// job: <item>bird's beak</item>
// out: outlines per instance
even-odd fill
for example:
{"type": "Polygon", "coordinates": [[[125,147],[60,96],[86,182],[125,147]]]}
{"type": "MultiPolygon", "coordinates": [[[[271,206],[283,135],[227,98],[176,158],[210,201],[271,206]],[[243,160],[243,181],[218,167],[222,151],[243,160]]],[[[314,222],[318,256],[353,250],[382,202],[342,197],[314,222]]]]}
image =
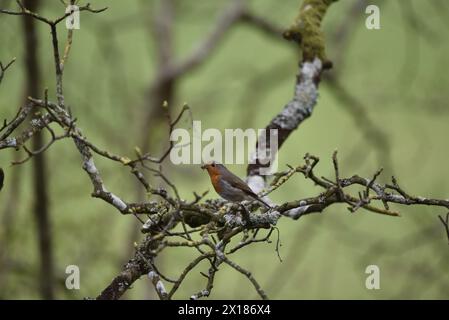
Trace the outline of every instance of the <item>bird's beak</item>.
{"type": "Polygon", "coordinates": [[[206,169],[206,164],[205,164],[201,166],[201,169],[204,169],[202,170],[206,169]]]}

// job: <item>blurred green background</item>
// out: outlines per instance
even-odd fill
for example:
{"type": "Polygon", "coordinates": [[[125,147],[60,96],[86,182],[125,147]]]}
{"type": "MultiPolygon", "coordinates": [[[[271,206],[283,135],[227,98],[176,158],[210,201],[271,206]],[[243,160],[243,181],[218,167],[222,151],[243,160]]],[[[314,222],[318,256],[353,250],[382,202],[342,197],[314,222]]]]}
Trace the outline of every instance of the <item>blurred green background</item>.
{"type": "MultiPolygon", "coordinates": [[[[338,88],[324,76],[320,88],[320,98],[312,116],[289,138],[279,154],[279,170],[302,163],[304,154],[308,152],[321,157],[316,174],[333,177],[331,153],[338,148],[342,176],[357,174],[369,177],[382,166],[385,170],[380,180],[387,183],[393,173],[403,188],[411,194],[445,199],[449,197],[448,135],[449,61],[449,3],[442,0],[371,1],[380,6],[381,30],[368,30],[365,26],[367,1],[346,0],[331,5],[324,22],[328,57],[335,62],[329,74],[340,83],[338,88]],[[339,35],[347,24],[343,41],[339,35]]],[[[449,299],[449,279],[446,271],[449,260],[448,240],[437,215],[447,213],[441,208],[392,206],[403,215],[397,219],[360,210],[351,215],[344,205],[333,205],[320,214],[310,215],[295,221],[284,218],[279,221],[282,263],[275,252],[276,232],[270,244],[255,244],[236,253],[233,260],[250,270],[271,299],[449,299]],[[372,264],[379,265],[381,274],[381,290],[367,290],[365,268],[372,264]]],[[[161,1],[99,1],[91,1],[94,8],[109,6],[108,10],[100,14],[81,13],[81,30],[75,30],[73,45],[65,70],[64,82],[66,100],[85,135],[97,145],[114,152],[132,157],[135,149],[148,136],[153,155],[161,154],[166,146],[167,129],[163,118],[156,115],[142,131],[142,120],[151,105],[149,91],[158,69],[158,47],[164,44],[154,38],[154,21],[161,7],[161,1]]],[[[252,25],[237,22],[202,65],[177,81],[170,107],[172,114],[178,113],[185,101],[191,106],[194,120],[202,120],[203,128],[263,128],[291,97],[297,70],[298,53],[290,43],[268,36],[252,25]]],[[[80,155],[70,140],[62,140],[46,151],[47,160],[53,257],[55,272],[54,297],[60,299],[94,297],[104,289],[133,254],[133,242],[142,238],[135,217],[121,215],[104,202],[90,197],[92,187],[81,167],[80,155]],[[80,266],[81,290],[67,290],[64,285],[66,265],[80,266]]],[[[11,167],[10,162],[26,154],[1,150],[0,163],[6,174],[5,186],[0,195],[0,299],[42,299],[39,287],[39,252],[33,211],[32,163],[11,167]]],[[[176,62],[185,59],[213,28],[219,16],[233,2],[222,0],[173,0],[173,54],[176,62]]],[[[0,60],[4,63],[17,56],[0,85],[0,120],[13,118],[25,96],[24,39],[21,17],[0,15],[0,60]]],[[[226,266],[220,266],[211,299],[257,299],[257,294],[245,277],[226,266]]],[[[293,22],[301,0],[254,0],[245,2],[249,11],[283,28],[293,22]]],[[[96,161],[108,189],[130,201],[141,198],[135,180],[124,167],[97,157],[96,161]]],[[[192,191],[202,192],[211,189],[208,176],[195,165],[171,166],[167,163],[164,168],[185,199],[193,199],[192,191]]],[[[54,100],[54,69],[49,27],[38,22],[38,60],[41,67],[42,89],[48,86],[50,99],[54,100]]],[[[320,190],[298,174],[271,196],[275,202],[283,202],[318,194],[320,190]]],[[[175,279],[195,254],[194,250],[173,248],[165,251],[158,261],[158,268],[175,279]]],[[[187,298],[205,287],[205,279],[198,272],[208,270],[205,262],[191,273],[174,298],[187,298]]],[[[152,283],[143,276],[123,297],[130,299],[155,298],[152,283]]],[[[43,16],[56,17],[64,13],[64,5],[56,1],[41,1],[38,10],[43,16]]],[[[61,49],[67,32],[62,23],[58,28],[61,49]]],[[[0,8],[16,9],[15,1],[0,1],[0,8]]],[[[246,166],[229,166],[242,177],[246,166]]],[[[212,189],[207,198],[218,197],[212,189]]],[[[188,127],[188,121],[183,121],[180,127],[188,127]]]]}

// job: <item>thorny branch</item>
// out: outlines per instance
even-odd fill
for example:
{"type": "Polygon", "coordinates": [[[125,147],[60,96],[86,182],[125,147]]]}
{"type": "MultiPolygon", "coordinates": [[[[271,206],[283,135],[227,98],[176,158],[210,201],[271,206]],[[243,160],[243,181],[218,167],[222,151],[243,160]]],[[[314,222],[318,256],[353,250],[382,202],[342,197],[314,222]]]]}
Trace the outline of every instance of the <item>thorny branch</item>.
{"type": "MultiPolygon", "coordinates": [[[[136,245],[135,254],[105,289],[98,295],[97,299],[119,299],[142,275],[148,275],[160,299],[172,299],[188,275],[204,262],[208,264],[207,273],[200,272],[206,279],[205,288],[192,295],[191,300],[209,296],[213,289],[215,276],[221,264],[226,264],[245,276],[261,298],[268,299],[267,295],[251,272],[230,259],[230,255],[254,243],[269,242],[279,218],[288,217],[296,220],[307,214],[322,212],[328,207],[337,203],[345,204],[352,213],[364,211],[398,217],[398,212],[391,209],[390,204],[438,206],[449,209],[449,200],[443,200],[414,196],[404,190],[393,176],[391,184],[381,184],[376,181],[382,170],[376,171],[369,179],[354,175],[347,177],[341,172],[336,152],[331,156],[335,174],[333,178],[321,177],[315,173],[320,158],[310,154],[305,155],[303,164],[273,174],[271,181],[265,181],[254,188],[263,196],[267,196],[279,188],[295,175],[300,174],[319,188],[317,196],[294,200],[277,205],[267,211],[257,203],[243,202],[244,207],[218,199],[202,201],[205,194],[199,195],[194,192],[194,199],[188,202],[181,198],[175,183],[161,171],[159,165],[165,160],[174,146],[170,144],[169,149],[159,157],[144,154],[136,147],[136,157],[114,154],[94,144],[82,132],[65,103],[63,89],[63,70],[69,54],[73,39],[73,33],[69,33],[63,57],[60,58],[56,27],[68,14],[55,20],[50,20],[28,10],[18,1],[20,11],[0,10],[3,14],[28,15],[49,25],[52,37],[56,82],[56,102],[49,101],[46,90],[43,99],[29,96],[28,103],[20,108],[16,116],[9,122],[5,120],[0,130],[0,149],[15,148],[24,148],[28,155],[21,163],[38,153],[46,151],[55,141],[67,138],[72,140],[81,156],[82,166],[93,186],[92,196],[103,200],[123,214],[133,214],[143,223],[142,230],[145,236],[141,243],[136,245]],[[157,195],[161,200],[146,201],[139,203],[129,203],[107,189],[99,170],[95,164],[94,157],[102,157],[118,163],[128,169],[149,195],[157,195]],[[157,255],[173,247],[193,248],[198,254],[183,270],[175,280],[161,272],[155,263],[157,255]],[[50,132],[51,140],[40,150],[30,151],[25,145],[35,133],[44,130],[50,132]],[[166,182],[171,191],[151,186],[145,175],[146,171],[154,173],[166,182]],[[19,132],[15,132],[31,112],[39,112],[40,116],[30,121],[29,126],[19,132]],[[258,237],[262,229],[267,229],[267,235],[258,237]],[[354,187],[358,187],[360,192],[354,193],[354,187]],[[63,131],[59,136],[56,131],[63,131]]],[[[315,43],[322,41],[322,34],[318,29],[331,0],[313,1],[305,0],[295,24],[285,32],[284,36],[295,41],[302,47],[303,56],[293,99],[285,106],[284,111],[274,118],[270,125],[283,130],[280,145],[303,120],[310,115],[317,100],[318,81],[322,70],[330,67],[330,62],[325,59],[324,43],[315,43]],[[307,21],[315,37],[311,39],[304,31],[302,20],[307,21]],[[315,15],[313,20],[308,19],[307,14],[315,15]]],[[[191,112],[186,104],[174,120],[168,115],[167,122],[171,132],[186,112],[191,112]]],[[[247,169],[250,176],[258,177],[259,167],[251,167],[247,169]]],[[[105,9],[95,10],[86,5],[79,10],[99,13],[105,9]]],[[[445,220],[439,217],[448,232],[448,215],[445,220]]]]}

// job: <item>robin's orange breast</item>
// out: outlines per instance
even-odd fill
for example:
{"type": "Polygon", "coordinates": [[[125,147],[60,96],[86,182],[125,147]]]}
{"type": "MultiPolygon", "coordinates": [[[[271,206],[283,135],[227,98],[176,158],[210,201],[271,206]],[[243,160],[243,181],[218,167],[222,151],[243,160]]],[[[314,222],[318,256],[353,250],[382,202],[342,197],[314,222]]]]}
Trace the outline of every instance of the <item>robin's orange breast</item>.
{"type": "Polygon", "coordinates": [[[221,193],[222,191],[220,183],[219,183],[221,179],[221,175],[216,174],[212,174],[214,175],[211,175],[211,181],[214,188],[217,193],[221,193]]]}

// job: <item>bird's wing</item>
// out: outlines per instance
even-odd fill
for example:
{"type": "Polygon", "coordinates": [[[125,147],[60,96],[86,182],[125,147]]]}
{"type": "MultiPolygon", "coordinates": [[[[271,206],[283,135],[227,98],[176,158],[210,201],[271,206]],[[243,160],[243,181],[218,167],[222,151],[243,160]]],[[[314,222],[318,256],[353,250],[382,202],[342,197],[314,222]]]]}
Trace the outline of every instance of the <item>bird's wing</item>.
{"type": "Polygon", "coordinates": [[[256,200],[260,201],[263,205],[270,209],[271,207],[268,203],[261,199],[258,195],[254,193],[250,187],[241,179],[237,176],[233,174],[230,172],[227,173],[229,179],[227,179],[232,187],[237,188],[241,190],[256,200]]]}
{"type": "Polygon", "coordinates": [[[237,188],[241,190],[247,194],[253,197],[258,198],[257,196],[247,184],[241,179],[237,176],[233,174],[232,175],[228,180],[231,186],[237,188]]]}

